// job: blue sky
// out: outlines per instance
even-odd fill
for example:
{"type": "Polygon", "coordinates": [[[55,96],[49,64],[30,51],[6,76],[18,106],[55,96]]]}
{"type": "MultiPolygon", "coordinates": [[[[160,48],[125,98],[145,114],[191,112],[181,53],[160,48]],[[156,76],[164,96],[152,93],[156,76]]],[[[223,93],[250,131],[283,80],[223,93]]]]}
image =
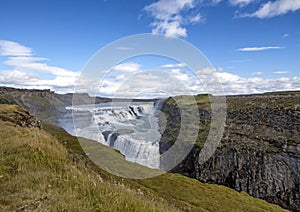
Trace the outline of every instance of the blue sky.
{"type": "MultiPolygon", "coordinates": [[[[94,54],[106,45],[118,39],[136,34],[147,33],[162,34],[168,36],[176,36],[189,42],[201,50],[212,63],[223,86],[226,94],[256,93],[279,90],[300,90],[300,0],[273,0],[269,1],[257,0],[160,0],[153,1],[133,0],[99,0],[77,1],[65,0],[61,1],[31,0],[22,1],[18,0],[1,0],[0,8],[0,85],[29,88],[50,88],[58,92],[71,92],[83,68],[94,54]]],[[[130,65],[137,69],[157,69],[159,62],[154,58],[131,60],[125,64],[123,74],[130,65]]],[[[169,66],[172,73],[186,81],[185,70],[182,66],[169,66]]],[[[108,90],[99,94],[113,96],[114,90],[108,90]]],[[[162,59],[159,63],[176,63],[181,62],[162,59]]]]}

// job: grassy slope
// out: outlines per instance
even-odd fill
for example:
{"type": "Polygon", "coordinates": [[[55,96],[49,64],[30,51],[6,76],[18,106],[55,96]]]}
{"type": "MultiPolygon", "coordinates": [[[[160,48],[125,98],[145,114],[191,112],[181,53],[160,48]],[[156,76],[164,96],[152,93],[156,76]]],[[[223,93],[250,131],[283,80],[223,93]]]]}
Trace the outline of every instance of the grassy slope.
{"type": "MultiPolygon", "coordinates": [[[[131,180],[113,176],[95,166],[84,154],[76,138],[69,135],[62,129],[51,125],[44,125],[45,130],[40,130],[36,128],[24,128],[10,122],[0,120],[0,156],[0,210],[10,211],[19,209],[26,210],[59,210],[82,211],[170,211],[182,210],[203,211],[282,211],[279,207],[258,199],[253,198],[244,193],[239,193],[223,186],[204,184],[189,178],[174,174],[165,174],[154,178],[143,180],[131,180]]],[[[0,113],[12,112],[11,106],[0,105],[0,113]]],[[[19,110],[16,106],[14,110],[19,110]]]]}
{"type": "Polygon", "coordinates": [[[0,126],[1,130],[0,134],[1,148],[0,153],[1,157],[0,164],[0,211],[5,210],[10,211],[18,209],[59,210],[79,211],[96,210],[101,211],[110,210],[117,211],[146,210],[146,211],[162,209],[168,211],[172,211],[173,207],[161,201],[155,201],[148,199],[134,191],[105,181],[96,173],[85,166],[84,161],[80,161],[76,163],[72,162],[65,147],[61,144],[52,136],[43,130],[35,128],[24,128],[13,124],[9,122],[0,121],[0,126]]]}

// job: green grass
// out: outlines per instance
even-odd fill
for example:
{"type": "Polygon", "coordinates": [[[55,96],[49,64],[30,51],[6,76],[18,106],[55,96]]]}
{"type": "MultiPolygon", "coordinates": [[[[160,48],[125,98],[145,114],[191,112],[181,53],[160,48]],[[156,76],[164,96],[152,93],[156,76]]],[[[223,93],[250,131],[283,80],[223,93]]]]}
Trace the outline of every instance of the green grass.
{"type": "MultiPolygon", "coordinates": [[[[204,184],[197,181],[180,175],[167,173],[154,178],[139,180],[126,179],[112,175],[96,166],[84,153],[76,137],[71,136],[62,129],[52,125],[44,124],[44,130],[33,128],[24,128],[7,121],[0,120],[0,196],[0,211],[26,210],[76,211],[283,211],[280,207],[252,197],[244,193],[240,193],[223,186],[204,184]]],[[[0,113],[5,114],[5,111],[18,112],[20,108],[0,104],[0,113]]],[[[107,147],[101,146],[103,152],[111,153],[107,147]]],[[[93,141],[86,141],[94,145],[93,141]]]]}
{"type": "Polygon", "coordinates": [[[19,106],[15,105],[2,104],[0,108],[0,115],[5,115],[15,113],[24,113],[28,114],[28,112],[20,108],[19,106]]]}
{"type": "Polygon", "coordinates": [[[142,184],[155,192],[155,194],[169,200],[169,202],[183,209],[187,209],[191,211],[279,211],[283,210],[277,206],[266,203],[264,200],[253,198],[244,192],[240,193],[224,186],[199,183],[199,181],[177,174],[165,174],[155,178],[143,180],[142,184]]]}
{"type": "Polygon", "coordinates": [[[176,209],[172,206],[163,201],[148,199],[136,191],[129,188],[123,187],[109,181],[104,181],[100,175],[87,167],[83,160],[75,163],[71,160],[66,148],[45,131],[35,128],[25,128],[18,126],[13,126],[4,121],[0,121],[0,139],[1,143],[0,156],[0,211],[30,210],[77,211],[157,211],[161,210],[172,211],[176,209]]]}

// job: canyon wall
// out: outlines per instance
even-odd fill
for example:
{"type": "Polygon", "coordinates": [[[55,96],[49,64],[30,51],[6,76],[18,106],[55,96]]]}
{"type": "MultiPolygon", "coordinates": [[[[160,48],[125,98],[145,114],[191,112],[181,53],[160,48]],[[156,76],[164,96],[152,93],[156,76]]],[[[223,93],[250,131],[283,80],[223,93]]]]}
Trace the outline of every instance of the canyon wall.
{"type": "MultiPolygon", "coordinates": [[[[196,96],[199,109],[200,124],[199,135],[197,140],[193,148],[186,158],[177,166],[171,171],[178,173],[197,179],[202,182],[209,183],[215,183],[225,185],[238,191],[244,191],[255,197],[261,198],[291,210],[300,211],[300,97],[300,92],[290,92],[286,93],[273,93],[260,95],[238,96],[227,96],[227,117],[224,134],[217,149],[211,158],[203,164],[199,164],[199,154],[204,143],[209,130],[211,111],[208,103],[203,103],[201,95],[196,96]]],[[[164,124],[168,125],[163,133],[160,145],[161,154],[169,149],[178,135],[181,127],[180,120],[180,114],[184,109],[179,108],[171,98],[164,102],[161,109],[167,120],[164,124]]]]}

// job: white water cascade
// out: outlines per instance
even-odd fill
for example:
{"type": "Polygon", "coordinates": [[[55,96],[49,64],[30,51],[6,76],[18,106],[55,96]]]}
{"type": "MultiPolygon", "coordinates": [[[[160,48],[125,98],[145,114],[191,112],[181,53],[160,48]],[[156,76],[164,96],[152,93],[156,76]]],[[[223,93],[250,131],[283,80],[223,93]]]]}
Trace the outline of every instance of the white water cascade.
{"type": "Polygon", "coordinates": [[[82,124],[82,126],[75,129],[76,135],[82,137],[95,140],[103,144],[120,151],[128,161],[135,162],[151,168],[159,168],[159,163],[160,159],[159,154],[159,142],[161,136],[159,132],[158,119],[155,115],[155,111],[154,102],[114,102],[113,104],[109,103],[104,103],[96,105],[84,105],[68,107],[67,109],[71,110],[74,112],[88,112],[92,114],[87,123],[82,124]]]}

